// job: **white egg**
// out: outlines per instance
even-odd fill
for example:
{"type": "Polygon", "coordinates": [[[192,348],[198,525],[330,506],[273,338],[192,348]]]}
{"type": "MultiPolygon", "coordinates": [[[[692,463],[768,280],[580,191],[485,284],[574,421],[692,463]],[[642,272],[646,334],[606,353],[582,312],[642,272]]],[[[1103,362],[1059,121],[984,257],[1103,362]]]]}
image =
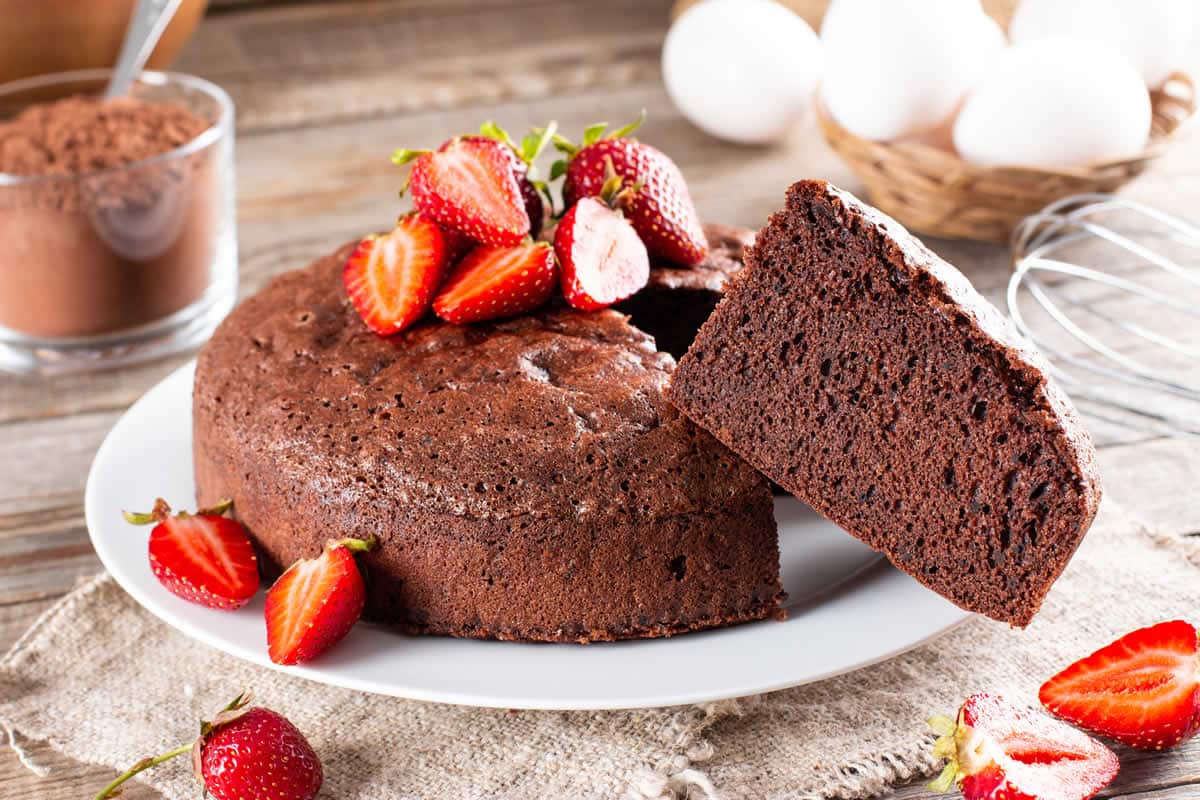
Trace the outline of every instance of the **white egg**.
{"type": "Polygon", "coordinates": [[[1193,37],[1200,24],[1200,3],[1195,0],[1111,0],[1121,20],[1124,36],[1121,49],[1138,69],[1149,86],[1157,88],[1175,71],[1192,66],[1194,62],[1193,37]]]}
{"type": "Polygon", "coordinates": [[[977,0],[834,0],[822,24],[821,37],[826,58],[820,97],[833,118],[845,128],[867,139],[889,140],[916,135],[938,126],[953,114],[967,91],[979,80],[1004,47],[1004,36],[996,24],[983,13],[977,0]]]}
{"type": "Polygon", "coordinates": [[[1066,37],[1084,39],[1112,47],[1131,61],[1149,86],[1158,87],[1174,71],[1187,66],[1193,34],[1200,20],[1200,4],[1195,0],[1021,0],[1009,28],[1010,37],[1014,44],[1054,37],[1066,37]]]}
{"type": "Polygon", "coordinates": [[[1125,58],[1091,42],[1075,39],[1043,39],[1012,46],[997,62],[994,69],[965,102],[953,129],[954,146],[965,160],[987,165],[1014,165],[1050,168],[1071,168],[1136,155],[1146,147],[1150,128],[1151,112],[1148,91],[1137,70],[1125,58]]]}
{"type": "Polygon", "coordinates": [[[1119,46],[1123,38],[1120,19],[1111,0],[1021,0],[1014,13],[1008,28],[1009,37],[1014,45],[1042,39],[1063,37],[1084,38],[1095,42],[1119,46]]]}
{"type": "Polygon", "coordinates": [[[797,15],[772,0],[706,0],[690,8],[675,21],[666,38],[662,54],[663,77],[669,94],[685,117],[712,136],[739,142],[760,143],[780,138],[809,111],[820,71],[820,43],[812,29],[797,15]]]}

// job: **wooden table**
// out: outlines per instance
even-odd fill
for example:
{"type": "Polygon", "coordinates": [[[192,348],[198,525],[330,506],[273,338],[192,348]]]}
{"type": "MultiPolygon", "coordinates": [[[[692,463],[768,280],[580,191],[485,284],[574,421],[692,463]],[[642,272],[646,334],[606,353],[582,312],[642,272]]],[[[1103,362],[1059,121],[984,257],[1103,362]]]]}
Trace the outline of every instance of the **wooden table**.
{"type": "MultiPolygon", "coordinates": [[[[852,176],[830,153],[812,125],[800,129],[784,146],[756,150],[725,145],[698,133],[674,111],[661,85],[657,57],[668,19],[668,0],[421,0],[298,4],[229,0],[216,6],[177,66],[227,86],[239,104],[238,195],[243,294],[255,291],[270,274],[303,264],[343,241],[388,224],[397,211],[398,172],[387,159],[396,146],[429,146],[493,117],[517,132],[555,117],[573,136],[590,120],[630,120],[644,107],[652,113],[641,137],[667,151],[681,164],[704,218],[757,227],[779,203],[785,186],[798,177],[819,176],[856,189],[852,176]]],[[[87,469],[100,440],[130,403],[184,360],[178,359],[97,375],[41,380],[0,378],[0,648],[6,648],[47,607],[99,567],[83,525],[82,496],[87,469]]],[[[1097,428],[1108,492],[1167,532],[1200,531],[1200,447],[1111,428],[1097,428]]],[[[72,763],[43,745],[31,752],[54,769],[52,777],[40,780],[22,769],[8,749],[0,749],[0,798],[75,799],[88,796],[112,777],[110,770],[72,763]]],[[[1200,739],[1172,755],[1131,759],[1109,795],[1151,800],[1200,796],[1200,739]]],[[[1190,139],[1130,189],[1131,194],[1200,218],[1200,137],[1190,139]]],[[[933,246],[963,269],[982,291],[995,294],[1007,278],[1006,254],[998,247],[933,241],[933,246]]],[[[929,793],[917,785],[896,792],[898,798],[924,798],[929,793]]],[[[130,800],[157,796],[141,786],[129,790],[130,800]]],[[[812,14],[820,1],[800,2],[812,14]]]]}

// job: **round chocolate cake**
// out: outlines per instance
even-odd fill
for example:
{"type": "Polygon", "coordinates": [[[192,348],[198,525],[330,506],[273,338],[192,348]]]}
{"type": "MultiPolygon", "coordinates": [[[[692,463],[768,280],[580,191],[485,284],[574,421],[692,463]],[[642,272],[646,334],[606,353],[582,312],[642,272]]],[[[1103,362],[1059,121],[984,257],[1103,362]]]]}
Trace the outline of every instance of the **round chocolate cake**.
{"type": "Polygon", "coordinates": [[[194,456],[200,505],[229,496],[268,565],[276,569],[317,553],[330,538],[374,535],[380,543],[362,559],[368,582],[367,616],[418,633],[521,640],[586,641],[662,636],[774,615],[781,595],[773,503],[766,481],[734,454],[679,413],[663,396],[674,361],[616,312],[582,313],[560,308],[500,323],[459,327],[431,321],[390,339],[370,333],[346,299],[339,273],[352,244],[307,267],[278,277],[229,316],[199,357],[194,391],[194,456]]]}

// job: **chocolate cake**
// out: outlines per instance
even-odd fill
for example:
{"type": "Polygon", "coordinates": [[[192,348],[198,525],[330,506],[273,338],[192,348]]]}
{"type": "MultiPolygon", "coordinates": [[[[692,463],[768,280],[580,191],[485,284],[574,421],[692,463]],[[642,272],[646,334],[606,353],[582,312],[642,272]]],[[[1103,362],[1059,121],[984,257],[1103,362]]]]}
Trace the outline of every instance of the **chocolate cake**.
{"type": "Polygon", "coordinates": [[[277,568],[317,553],[328,538],[375,535],[380,544],[362,558],[368,585],[367,616],[419,633],[520,640],[587,641],[661,636],[767,617],[776,612],[781,593],[773,501],[762,477],[666,401],[664,391],[673,362],[617,312],[582,313],[562,308],[488,325],[456,326],[430,321],[389,339],[371,334],[345,298],[339,272],[352,244],[307,267],[279,277],[229,316],[199,356],[194,392],[194,456],[200,505],[228,496],[267,562],[277,568]]]}
{"type": "Polygon", "coordinates": [[[678,359],[686,352],[700,327],[713,311],[723,294],[726,283],[743,265],[743,250],[754,241],[754,231],[733,226],[706,224],[704,230],[709,246],[709,253],[701,263],[693,267],[682,267],[660,260],[652,262],[649,282],[641,291],[614,307],[630,316],[633,324],[654,337],[658,348],[678,359]]]}
{"type": "Polygon", "coordinates": [[[895,565],[964,608],[1017,625],[1027,624],[1075,551],[1093,518],[1100,496],[1093,447],[1069,403],[998,311],[976,293],[967,280],[887,217],[823,182],[803,181],[790,187],[785,208],[772,216],[746,255],[746,263],[675,372],[668,395],[680,409],[775,481],[875,549],[884,552],[895,565]]]}

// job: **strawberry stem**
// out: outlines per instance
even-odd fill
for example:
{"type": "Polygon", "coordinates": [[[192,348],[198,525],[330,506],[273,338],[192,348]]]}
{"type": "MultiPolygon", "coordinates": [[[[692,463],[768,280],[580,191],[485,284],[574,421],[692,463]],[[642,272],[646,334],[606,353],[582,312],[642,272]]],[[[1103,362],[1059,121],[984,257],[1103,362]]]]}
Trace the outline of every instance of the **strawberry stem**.
{"type": "Polygon", "coordinates": [[[353,538],[346,538],[338,540],[332,540],[328,543],[327,547],[342,547],[352,552],[366,552],[373,548],[377,540],[375,536],[369,535],[365,539],[353,538]]]}
{"type": "Polygon", "coordinates": [[[95,796],[94,800],[103,800],[114,797],[119,794],[118,787],[137,774],[175,757],[192,751],[194,743],[188,743],[157,757],[143,759],[135,764],[106,786],[95,796]]]}
{"type": "Polygon", "coordinates": [[[157,498],[151,512],[136,512],[122,511],[123,518],[129,523],[135,525],[139,525],[156,524],[170,517],[171,513],[170,507],[163,498],[157,498]]]}
{"type": "Polygon", "coordinates": [[[220,500],[212,506],[205,509],[201,509],[196,512],[197,515],[220,516],[224,515],[233,506],[233,500],[230,498],[225,498],[220,500]]]}

